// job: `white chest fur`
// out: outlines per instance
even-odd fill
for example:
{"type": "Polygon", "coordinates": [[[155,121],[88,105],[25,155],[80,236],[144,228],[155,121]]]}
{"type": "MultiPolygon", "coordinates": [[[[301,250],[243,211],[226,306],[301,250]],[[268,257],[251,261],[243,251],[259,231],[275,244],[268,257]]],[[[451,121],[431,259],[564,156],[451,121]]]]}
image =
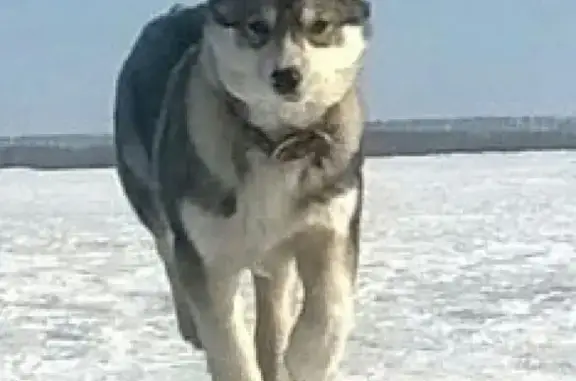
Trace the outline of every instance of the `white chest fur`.
{"type": "Polygon", "coordinates": [[[236,212],[232,217],[226,218],[207,213],[196,205],[188,201],[184,201],[181,206],[181,214],[187,234],[196,246],[206,266],[225,272],[233,272],[253,265],[262,260],[264,255],[295,232],[310,226],[323,225],[341,234],[347,234],[348,224],[356,208],[357,190],[353,189],[333,199],[328,203],[312,207],[305,211],[299,210],[294,207],[299,188],[299,178],[303,163],[275,164],[262,162],[253,170],[237,193],[237,205],[236,212]]]}
{"type": "Polygon", "coordinates": [[[227,218],[207,213],[191,202],[184,201],[181,206],[181,213],[185,228],[189,237],[194,243],[207,266],[238,268],[248,266],[276,244],[295,230],[300,219],[295,213],[293,203],[299,187],[298,177],[303,163],[277,164],[259,160],[255,164],[236,194],[236,213],[227,218]]]}

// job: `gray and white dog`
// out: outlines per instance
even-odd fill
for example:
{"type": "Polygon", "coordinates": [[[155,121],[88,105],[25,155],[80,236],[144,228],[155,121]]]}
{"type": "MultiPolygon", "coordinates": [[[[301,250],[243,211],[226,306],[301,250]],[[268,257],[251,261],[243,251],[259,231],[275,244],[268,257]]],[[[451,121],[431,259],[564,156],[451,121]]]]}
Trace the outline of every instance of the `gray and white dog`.
{"type": "Polygon", "coordinates": [[[357,82],[370,36],[369,4],[364,0],[210,0],[196,7],[178,7],[146,24],[124,64],[117,81],[115,111],[115,139],[119,175],[124,191],[139,218],[152,235],[169,279],[181,335],[196,347],[204,349],[213,381],[322,381],[334,379],[352,326],[363,188],[361,143],[364,119],[357,82]],[[245,326],[238,281],[243,270],[251,270],[255,289],[257,323],[254,339],[245,326]],[[300,279],[304,292],[302,307],[295,319],[290,318],[293,284],[300,279]]]}

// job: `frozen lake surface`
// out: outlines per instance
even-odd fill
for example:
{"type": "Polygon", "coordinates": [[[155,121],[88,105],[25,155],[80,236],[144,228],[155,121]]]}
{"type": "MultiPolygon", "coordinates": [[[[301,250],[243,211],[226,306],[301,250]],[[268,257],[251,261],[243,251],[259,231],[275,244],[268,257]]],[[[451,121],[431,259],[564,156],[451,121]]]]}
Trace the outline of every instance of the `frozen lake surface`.
{"type": "MultiPolygon", "coordinates": [[[[344,381],[432,381],[499,380],[576,381],[576,153],[551,153],[498,154],[376,159],[369,160],[366,168],[367,186],[356,328],[351,339],[344,366],[344,381]]],[[[206,381],[202,354],[190,350],[178,337],[164,273],[152,249],[151,241],[128,207],[112,170],[37,172],[25,170],[0,171],[0,380],[5,381],[191,381],[206,381]]]]}

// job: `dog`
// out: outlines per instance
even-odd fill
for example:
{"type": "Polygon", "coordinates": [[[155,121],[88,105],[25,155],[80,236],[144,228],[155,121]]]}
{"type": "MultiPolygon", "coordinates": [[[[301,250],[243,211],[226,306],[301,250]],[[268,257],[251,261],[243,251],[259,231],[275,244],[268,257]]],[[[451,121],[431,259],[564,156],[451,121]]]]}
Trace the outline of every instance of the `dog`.
{"type": "Polygon", "coordinates": [[[118,175],[123,191],[138,218],[152,236],[169,280],[180,335],[196,348],[205,351],[208,370],[213,381],[327,381],[335,378],[353,325],[355,288],[359,255],[359,238],[363,199],[363,154],[364,114],[359,81],[370,38],[370,4],[365,0],[209,0],[195,7],[178,6],[146,23],[124,62],[116,82],[114,113],[114,136],[118,175]],[[243,319],[243,301],[239,293],[239,277],[246,269],[252,274],[256,303],[256,337],[251,337],[243,319]],[[301,310],[292,320],[290,312],[295,281],[302,285],[303,295],[301,310]]]}

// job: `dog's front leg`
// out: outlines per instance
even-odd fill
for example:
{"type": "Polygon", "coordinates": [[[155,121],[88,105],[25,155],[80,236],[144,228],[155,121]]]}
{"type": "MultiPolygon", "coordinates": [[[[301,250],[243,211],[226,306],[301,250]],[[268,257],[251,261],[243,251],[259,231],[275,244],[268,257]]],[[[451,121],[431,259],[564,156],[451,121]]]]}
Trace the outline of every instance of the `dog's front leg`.
{"type": "Polygon", "coordinates": [[[239,274],[222,276],[217,273],[217,269],[205,268],[192,244],[177,236],[175,248],[176,257],[180,279],[186,290],[191,309],[193,313],[198,335],[206,354],[209,371],[213,381],[262,381],[260,370],[257,362],[253,340],[245,324],[243,300],[238,291],[239,285],[239,274]]]}
{"type": "Polygon", "coordinates": [[[320,227],[298,235],[293,241],[297,256],[298,270],[304,286],[304,298],[303,307],[292,333],[285,358],[287,368],[293,381],[324,381],[331,380],[336,376],[339,364],[344,352],[345,344],[353,322],[353,295],[355,266],[357,253],[348,236],[344,236],[325,227],[320,227]]]}
{"type": "Polygon", "coordinates": [[[199,337],[204,347],[209,368],[213,381],[261,381],[262,379],[255,352],[254,344],[244,321],[244,305],[242,297],[238,291],[238,276],[231,279],[208,280],[205,288],[200,287],[193,291],[193,305],[199,337]]]}
{"type": "Polygon", "coordinates": [[[256,313],[256,321],[255,338],[258,360],[264,381],[284,381],[285,373],[282,367],[283,357],[287,339],[292,327],[293,320],[294,296],[296,289],[296,270],[293,256],[282,255],[278,256],[274,255],[271,260],[263,264],[263,272],[254,271],[253,278],[255,289],[256,313]]]}

